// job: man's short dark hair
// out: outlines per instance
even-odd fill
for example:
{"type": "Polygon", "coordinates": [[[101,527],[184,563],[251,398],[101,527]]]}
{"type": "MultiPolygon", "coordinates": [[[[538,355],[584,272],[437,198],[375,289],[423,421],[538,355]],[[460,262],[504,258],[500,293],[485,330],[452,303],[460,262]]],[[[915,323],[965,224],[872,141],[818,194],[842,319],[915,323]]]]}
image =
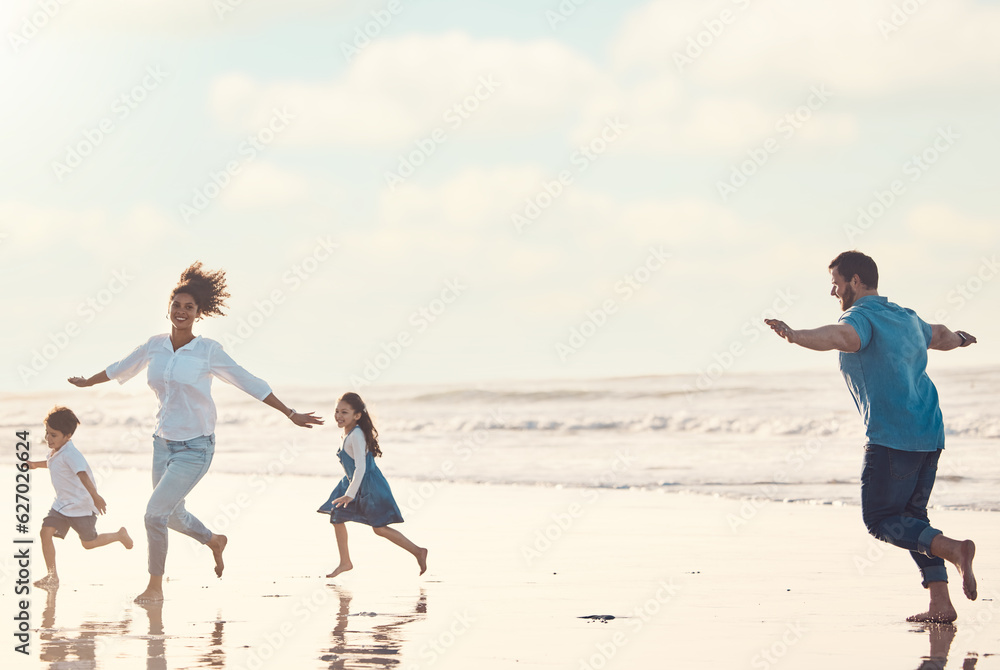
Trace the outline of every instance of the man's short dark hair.
{"type": "Polygon", "coordinates": [[[869,289],[878,289],[878,270],[875,261],[870,257],[858,251],[846,251],[838,255],[827,268],[831,270],[836,268],[839,274],[849,282],[856,274],[862,283],[869,289]]]}

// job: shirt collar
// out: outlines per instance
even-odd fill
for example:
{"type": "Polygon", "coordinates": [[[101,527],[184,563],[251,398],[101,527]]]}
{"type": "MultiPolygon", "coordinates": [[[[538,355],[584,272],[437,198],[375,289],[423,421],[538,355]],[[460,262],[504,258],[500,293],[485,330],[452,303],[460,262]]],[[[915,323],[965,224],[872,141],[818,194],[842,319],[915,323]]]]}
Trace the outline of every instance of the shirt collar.
{"type": "MultiPolygon", "coordinates": [[[[170,338],[170,334],[168,332],[164,338],[164,342],[163,346],[170,351],[174,352],[173,346],[170,338]]],[[[201,336],[199,335],[194,337],[191,341],[186,344],[175,351],[181,351],[182,350],[201,340],[201,336]]]]}
{"type": "Polygon", "coordinates": [[[887,302],[887,297],[879,295],[867,295],[856,299],[852,307],[858,305],[863,304],[867,302],[887,302]]]}

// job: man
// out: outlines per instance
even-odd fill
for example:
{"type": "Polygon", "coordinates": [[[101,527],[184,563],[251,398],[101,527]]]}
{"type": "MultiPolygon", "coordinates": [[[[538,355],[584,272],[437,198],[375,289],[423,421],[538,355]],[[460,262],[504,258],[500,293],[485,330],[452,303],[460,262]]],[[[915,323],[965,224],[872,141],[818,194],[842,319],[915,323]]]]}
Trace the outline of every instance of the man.
{"type": "Polygon", "coordinates": [[[941,324],[927,325],[912,310],[901,307],[878,295],[878,269],[873,259],[859,252],[849,251],[839,254],[829,265],[833,286],[830,294],[839,298],[843,312],[838,323],[808,330],[795,330],[776,318],[764,320],[778,335],[790,342],[815,351],[840,350],[840,368],[866,426],[867,441],[861,482],[863,520],[871,535],[911,552],[931,597],[928,611],[907,618],[915,622],[953,622],[957,617],[948,590],[945,560],[954,564],[962,578],[964,594],[973,601],[978,597],[972,566],[976,545],[970,540],[958,541],[929,526],[927,506],[944,440],[943,422],[936,389],[926,373],[927,349],[948,350],[976,343],[976,338],[963,331],[953,332],[941,324]]]}

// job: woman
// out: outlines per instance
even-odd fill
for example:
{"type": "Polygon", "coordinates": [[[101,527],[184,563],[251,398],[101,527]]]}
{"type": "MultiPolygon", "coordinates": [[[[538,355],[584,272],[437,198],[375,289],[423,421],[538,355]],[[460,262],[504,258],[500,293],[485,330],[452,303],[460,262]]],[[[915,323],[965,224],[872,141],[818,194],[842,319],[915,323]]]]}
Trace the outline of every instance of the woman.
{"type": "Polygon", "coordinates": [[[155,335],[122,359],[90,378],[74,377],[67,381],[79,387],[87,387],[114,379],[123,384],[146,367],[148,383],[155,393],[159,404],[153,436],[153,458],[152,477],[154,489],[145,513],[149,552],[149,584],[135,602],[163,601],[162,579],[165,569],[168,527],[191,537],[208,546],[213,551],[216,574],[221,577],[224,566],[222,555],[227,543],[227,536],[213,533],[184,508],[184,499],[208,470],[214,455],[216,412],[210,389],[213,376],[226,381],[286,415],[297,426],[308,428],[324,422],[311,413],[297,413],[277,399],[266,382],[252,375],[235,363],[218,342],[193,335],[194,322],[205,316],[222,315],[228,296],[224,271],[208,272],[197,261],[183,272],[179,283],[172,291],[167,316],[172,325],[170,334],[155,335]]]}

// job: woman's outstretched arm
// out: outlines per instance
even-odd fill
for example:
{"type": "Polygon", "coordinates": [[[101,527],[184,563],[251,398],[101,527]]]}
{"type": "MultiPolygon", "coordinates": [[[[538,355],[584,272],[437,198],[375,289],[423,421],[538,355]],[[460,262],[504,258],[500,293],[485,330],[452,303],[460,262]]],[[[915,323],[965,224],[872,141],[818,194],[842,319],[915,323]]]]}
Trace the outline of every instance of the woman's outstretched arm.
{"type": "Polygon", "coordinates": [[[83,388],[110,381],[106,371],[102,371],[94,375],[89,378],[77,377],[68,378],[68,382],[78,387],[83,388]]]}
{"type": "Polygon", "coordinates": [[[298,412],[294,412],[283,403],[272,393],[271,393],[262,400],[265,404],[278,410],[300,427],[310,428],[314,425],[323,425],[322,418],[315,416],[313,412],[304,413],[298,412]]]}

